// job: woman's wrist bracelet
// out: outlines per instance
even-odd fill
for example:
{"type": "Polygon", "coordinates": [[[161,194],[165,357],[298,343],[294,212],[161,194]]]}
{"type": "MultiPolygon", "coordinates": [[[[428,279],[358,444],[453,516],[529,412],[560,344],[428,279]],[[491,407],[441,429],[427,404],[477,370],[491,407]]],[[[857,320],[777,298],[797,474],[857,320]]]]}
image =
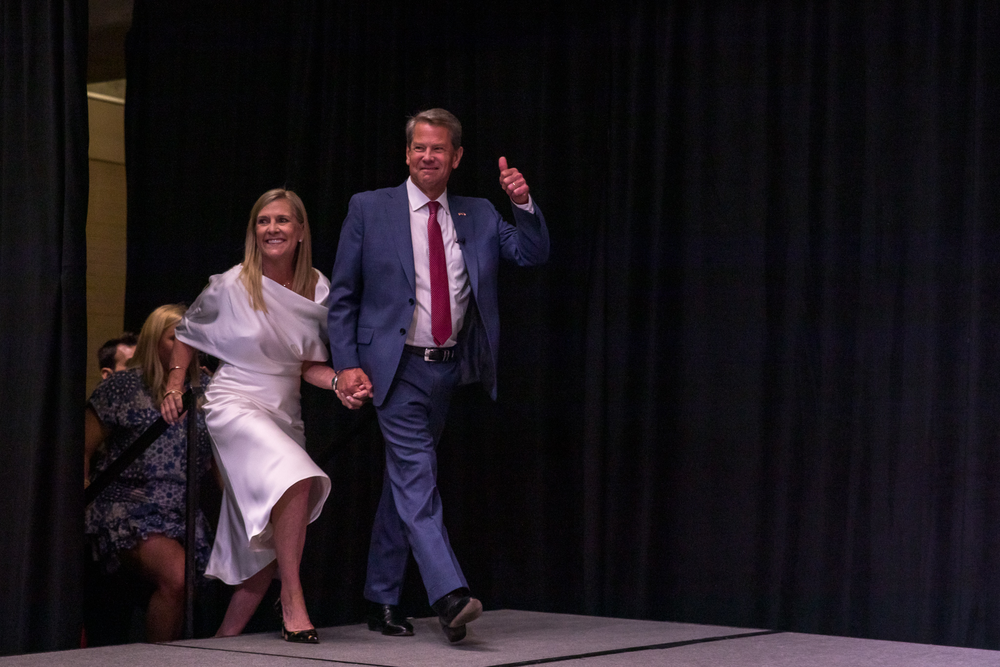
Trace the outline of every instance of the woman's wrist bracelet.
{"type": "Polygon", "coordinates": [[[173,366],[168,370],[168,374],[174,370],[175,370],[179,369],[184,370],[184,367],[182,366],[173,366]]]}
{"type": "Polygon", "coordinates": [[[177,394],[182,396],[183,392],[179,390],[173,389],[175,390],[169,390],[165,392],[164,397],[168,396],[171,394],[177,394]]]}

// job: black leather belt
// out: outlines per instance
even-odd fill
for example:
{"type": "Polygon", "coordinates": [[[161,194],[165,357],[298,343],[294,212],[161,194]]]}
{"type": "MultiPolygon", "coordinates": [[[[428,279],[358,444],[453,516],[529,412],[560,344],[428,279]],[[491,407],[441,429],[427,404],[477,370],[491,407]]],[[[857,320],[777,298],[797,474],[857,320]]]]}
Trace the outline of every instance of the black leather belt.
{"type": "Polygon", "coordinates": [[[426,362],[447,362],[455,360],[456,356],[455,346],[446,348],[428,348],[409,345],[404,345],[405,351],[422,357],[426,362]]]}

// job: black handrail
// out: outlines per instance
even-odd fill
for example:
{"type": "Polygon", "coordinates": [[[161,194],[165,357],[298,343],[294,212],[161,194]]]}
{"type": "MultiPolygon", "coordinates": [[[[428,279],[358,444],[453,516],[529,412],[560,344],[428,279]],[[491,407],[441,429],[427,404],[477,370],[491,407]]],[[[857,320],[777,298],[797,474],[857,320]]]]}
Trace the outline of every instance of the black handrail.
{"type": "MultiPolygon", "coordinates": [[[[181,414],[187,413],[187,455],[186,512],[185,585],[185,618],[183,638],[189,639],[194,637],[194,593],[196,573],[196,525],[199,494],[198,455],[197,410],[191,409],[195,402],[195,392],[191,388],[182,395],[183,410],[181,414]]],[[[104,470],[85,490],[85,505],[88,505],[157,440],[169,426],[162,416],[155,421],[104,470]]]]}
{"type": "MultiPolygon", "coordinates": [[[[85,506],[88,505],[149,447],[170,425],[161,417],[155,421],[130,445],[95,479],[87,487],[84,492],[85,506]]],[[[182,395],[183,410],[187,411],[191,406],[193,399],[193,392],[189,390],[182,395]]]]}
{"type": "MultiPolygon", "coordinates": [[[[185,621],[183,635],[185,639],[194,638],[194,593],[196,574],[196,521],[199,496],[197,417],[197,410],[191,409],[196,399],[195,390],[199,388],[188,389],[182,396],[183,408],[181,414],[187,413],[187,465],[186,518],[185,579],[185,621]]],[[[85,490],[85,506],[90,504],[105,489],[154,442],[170,425],[161,417],[155,421],[104,470],[85,490]]],[[[341,449],[359,436],[361,432],[377,421],[374,409],[366,405],[347,432],[336,438],[315,457],[316,463],[323,467],[341,449]]]]}
{"type": "Polygon", "coordinates": [[[185,405],[188,416],[187,421],[187,458],[186,519],[185,578],[185,622],[183,638],[190,639],[194,637],[194,599],[196,572],[196,527],[199,496],[199,471],[198,460],[199,456],[198,439],[197,409],[189,409],[191,405],[196,404],[194,398],[201,387],[189,389],[184,395],[184,398],[191,396],[185,405]]]}

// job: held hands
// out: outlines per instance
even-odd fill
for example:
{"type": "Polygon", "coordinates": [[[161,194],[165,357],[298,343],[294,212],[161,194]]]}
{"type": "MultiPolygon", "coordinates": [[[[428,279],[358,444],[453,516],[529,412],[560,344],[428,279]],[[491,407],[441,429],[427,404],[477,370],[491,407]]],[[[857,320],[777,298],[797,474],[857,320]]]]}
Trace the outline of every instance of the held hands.
{"type": "Polygon", "coordinates": [[[368,377],[361,368],[349,368],[340,371],[337,376],[337,384],[336,395],[344,406],[353,410],[359,409],[365,401],[372,398],[372,386],[368,377]]]}
{"type": "Polygon", "coordinates": [[[529,188],[522,174],[515,168],[508,168],[506,157],[499,157],[499,163],[500,175],[499,180],[502,188],[514,203],[522,205],[526,204],[529,200],[529,188]]]}

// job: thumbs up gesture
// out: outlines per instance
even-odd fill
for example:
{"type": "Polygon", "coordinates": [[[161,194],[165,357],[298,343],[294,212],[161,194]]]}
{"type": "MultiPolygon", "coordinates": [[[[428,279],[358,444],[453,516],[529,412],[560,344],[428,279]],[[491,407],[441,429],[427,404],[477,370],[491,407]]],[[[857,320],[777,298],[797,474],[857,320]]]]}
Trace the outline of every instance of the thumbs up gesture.
{"type": "Polygon", "coordinates": [[[507,162],[506,157],[499,157],[499,167],[500,173],[499,180],[502,188],[514,203],[524,205],[529,201],[529,188],[522,174],[515,168],[509,168],[507,162]]]}

